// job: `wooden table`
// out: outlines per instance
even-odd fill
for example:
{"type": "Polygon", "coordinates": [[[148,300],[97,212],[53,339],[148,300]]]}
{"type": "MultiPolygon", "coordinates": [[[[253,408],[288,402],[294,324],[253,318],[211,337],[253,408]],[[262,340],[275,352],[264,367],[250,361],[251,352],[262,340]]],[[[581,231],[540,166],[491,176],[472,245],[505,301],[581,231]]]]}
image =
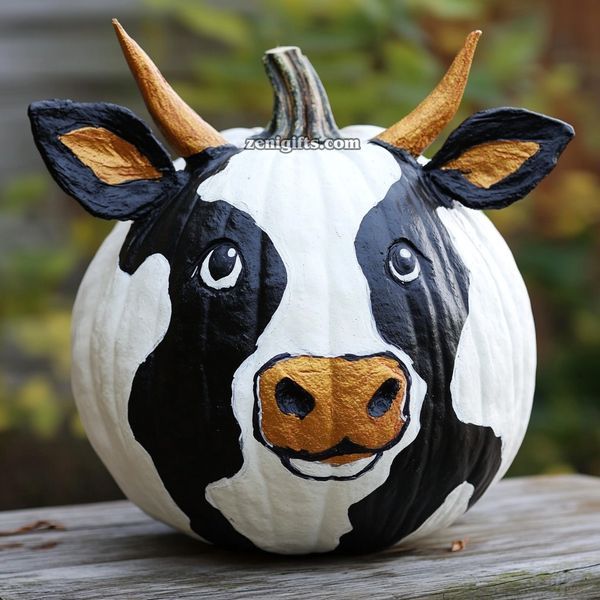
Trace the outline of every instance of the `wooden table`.
{"type": "Polygon", "coordinates": [[[357,557],[280,557],[262,554],[236,554],[200,544],[152,520],[126,501],[55,508],[45,508],[0,513],[0,597],[4,600],[136,599],[229,598],[342,598],[540,598],[600,598],[600,479],[581,476],[513,478],[500,483],[471,511],[456,524],[411,548],[395,548],[380,554],[357,557]],[[32,531],[15,533],[19,529],[40,520],[32,531]]]}

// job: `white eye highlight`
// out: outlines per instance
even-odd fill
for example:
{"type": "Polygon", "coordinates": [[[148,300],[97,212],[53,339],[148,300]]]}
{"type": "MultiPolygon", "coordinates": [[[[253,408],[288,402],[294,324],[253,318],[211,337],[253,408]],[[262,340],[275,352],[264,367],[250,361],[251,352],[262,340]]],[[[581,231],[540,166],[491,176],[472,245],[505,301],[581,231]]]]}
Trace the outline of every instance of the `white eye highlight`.
{"type": "Polygon", "coordinates": [[[222,242],[209,251],[204,258],[200,267],[200,276],[204,284],[213,289],[225,289],[235,286],[242,271],[242,263],[240,255],[237,249],[230,242],[222,242]]]}
{"type": "Polygon", "coordinates": [[[401,283],[407,283],[416,279],[420,273],[420,267],[418,259],[415,253],[406,242],[401,241],[392,245],[388,252],[388,267],[391,274],[394,278],[401,283]]]}

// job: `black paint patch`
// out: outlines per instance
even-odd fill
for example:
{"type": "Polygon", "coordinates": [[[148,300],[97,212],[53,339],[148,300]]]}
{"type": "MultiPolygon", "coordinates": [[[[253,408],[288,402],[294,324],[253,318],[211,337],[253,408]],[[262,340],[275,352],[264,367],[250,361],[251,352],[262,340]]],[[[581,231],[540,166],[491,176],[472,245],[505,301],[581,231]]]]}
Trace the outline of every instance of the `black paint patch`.
{"type": "Polygon", "coordinates": [[[126,108],[108,103],[78,103],[67,100],[50,100],[33,103],[29,108],[28,114],[30,119],[34,140],[49,171],[60,187],[79,202],[85,210],[100,218],[127,220],[144,216],[183,187],[187,179],[187,173],[175,171],[167,152],[145,124],[126,108]],[[96,176],[91,168],[83,164],[67,146],[60,141],[59,136],[84,127],[100,127],[108,130],[136,147],[163,176],[159,179],[131,181],[114,185],[105,183],[96,176]]]}
{"type": "Polygon", "coordinates": [[[471,502],[476,501],[488,486],[499,467],[501,458],[501,441],[490,428],[466,424],[459,421],[452,407],[450,385],[459,338],[468,313],[469,273],[456,252],[442,223],[435,211],[438,205],[421,173],[421,166],[401,151],[394,151],[402,167],[402,178],[392,186],[384,199],[365,216],[355,242],[357,257],[370,288],[372,308],[377,327],[384,340],[407,353],[413,359],[415,371],[427,382],[427,392],[421,412],[419,434],[394,460],[386,482],[364,499],[352,506],[348,512],[353,530],[342,537],[338,552],[362,552],[375,550],[391,545],[415,530],[440,507],[450,492],[466,480],[476,487],[471,502]],[[409,283],[400,283],[390,275],[387,265],[389,248],[400,240],[408,240],[415,252],[421,271],[419,277],[409,283]]]}
{"type": "Polygon", "coordinates": [[[241,432],[232,410],[232,377],[243,361],[255,351],[256,341],[278,306],[286,284],[285,268],[271,241],[249,216],[224,201],[205,202],[196,193],[199,182],[221,169],[235,150],[207,151],[188,164],[193,171],[190,183],[180,195],[172,199],[148,220],[134,222],[121,252],[121,268],[132,274],[149,255],[156,253],[164,255],[170,263],[169,295],[172,303],[172,317],[165,337],[136,372],[129,403],[129,421],[136,439],[149,453],[165,486],[177,504],[190,519],[192,529],[206,540],[232,547],[249,548],[253,544],[235,530],[222,514],[208,503],[205,497],[206,486],[224,477],[231,477],[242,468],[241,432]],[[218,241],[229,241],[239,252],[244,266],[234,287],[216,290],[204,285],[199,276],[199,266],[208,248],[218,241]]]}
{"type": "Polygon", "coordinates": [[[562,121],[522,109],[510,108],[498,108],[478,112],[463,122],[448,138],[442,147],[429,163],[423,168],[424,174],[445,194],[470,208],[479,209],[496,209],[505,207],[522,198],[534,188],[555,166],[560,155],[574,135],[573,128],[562,121]],[[446,170],[442,167],[476,145],[499,140],[534,142],[539,144],[539,150],[513,173],[486,189],[474,185],[457,170],[446,170]]]}

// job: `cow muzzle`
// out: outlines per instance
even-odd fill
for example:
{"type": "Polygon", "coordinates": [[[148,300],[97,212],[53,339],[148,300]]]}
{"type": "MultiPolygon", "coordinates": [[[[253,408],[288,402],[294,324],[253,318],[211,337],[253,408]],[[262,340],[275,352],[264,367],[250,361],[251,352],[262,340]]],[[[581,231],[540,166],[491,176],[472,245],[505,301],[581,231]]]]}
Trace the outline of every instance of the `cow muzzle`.
{"type": "Polygon", "coordinates": [[[350,356],[334,357],[296,356],[278,357],[263,367],[256,376],[255,436],[280,457],[284,465],[297,475],[318,479],[342,479],[353,478],[368,470],[381,454],[399,441],[408,422],[408,405],[409,377],[403,365],[393,356],[387,354],[361,357],[350,356]],[[315,463],[329,465],[328,476],[320,476],[315,463]],[[297,465],[311,463],[308,473],[297,465]]]}

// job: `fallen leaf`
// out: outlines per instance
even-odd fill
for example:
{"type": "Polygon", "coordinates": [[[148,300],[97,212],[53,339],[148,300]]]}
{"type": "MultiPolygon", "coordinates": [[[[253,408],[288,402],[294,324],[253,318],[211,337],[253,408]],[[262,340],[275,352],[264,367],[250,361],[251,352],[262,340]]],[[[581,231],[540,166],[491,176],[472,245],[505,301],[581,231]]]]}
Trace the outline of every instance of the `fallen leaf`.
{"type": "Polygon", "coordinates": [[[27,533],[45,531],[65,531],[65,526],[59,523],[46,520],[36,520],[38,521],[31,522],[13,530],[0,531],[0,537],[3,537],[27,533]]]}
{"type": "Polygon", "coordinates": [[[10,542],[8,543],[0,544],[0,550],[14,549],[23,547],[23,544],[19,542],[10,542]]]}
{"type": "Polygon", "coordinates": [[[31,546],[31,549],[36,550],[44,550],[51,549],[57,546],[59,542],[57,541],[49,541],[43,543],[31,546]]]}
{"type": "Polygon", "coordinates": [[[464,538],[465,539],[454,540],[451,545],[450,550],[450,552],[455,552],[462,551],[466,547],[468,539],[464,538]]]}

